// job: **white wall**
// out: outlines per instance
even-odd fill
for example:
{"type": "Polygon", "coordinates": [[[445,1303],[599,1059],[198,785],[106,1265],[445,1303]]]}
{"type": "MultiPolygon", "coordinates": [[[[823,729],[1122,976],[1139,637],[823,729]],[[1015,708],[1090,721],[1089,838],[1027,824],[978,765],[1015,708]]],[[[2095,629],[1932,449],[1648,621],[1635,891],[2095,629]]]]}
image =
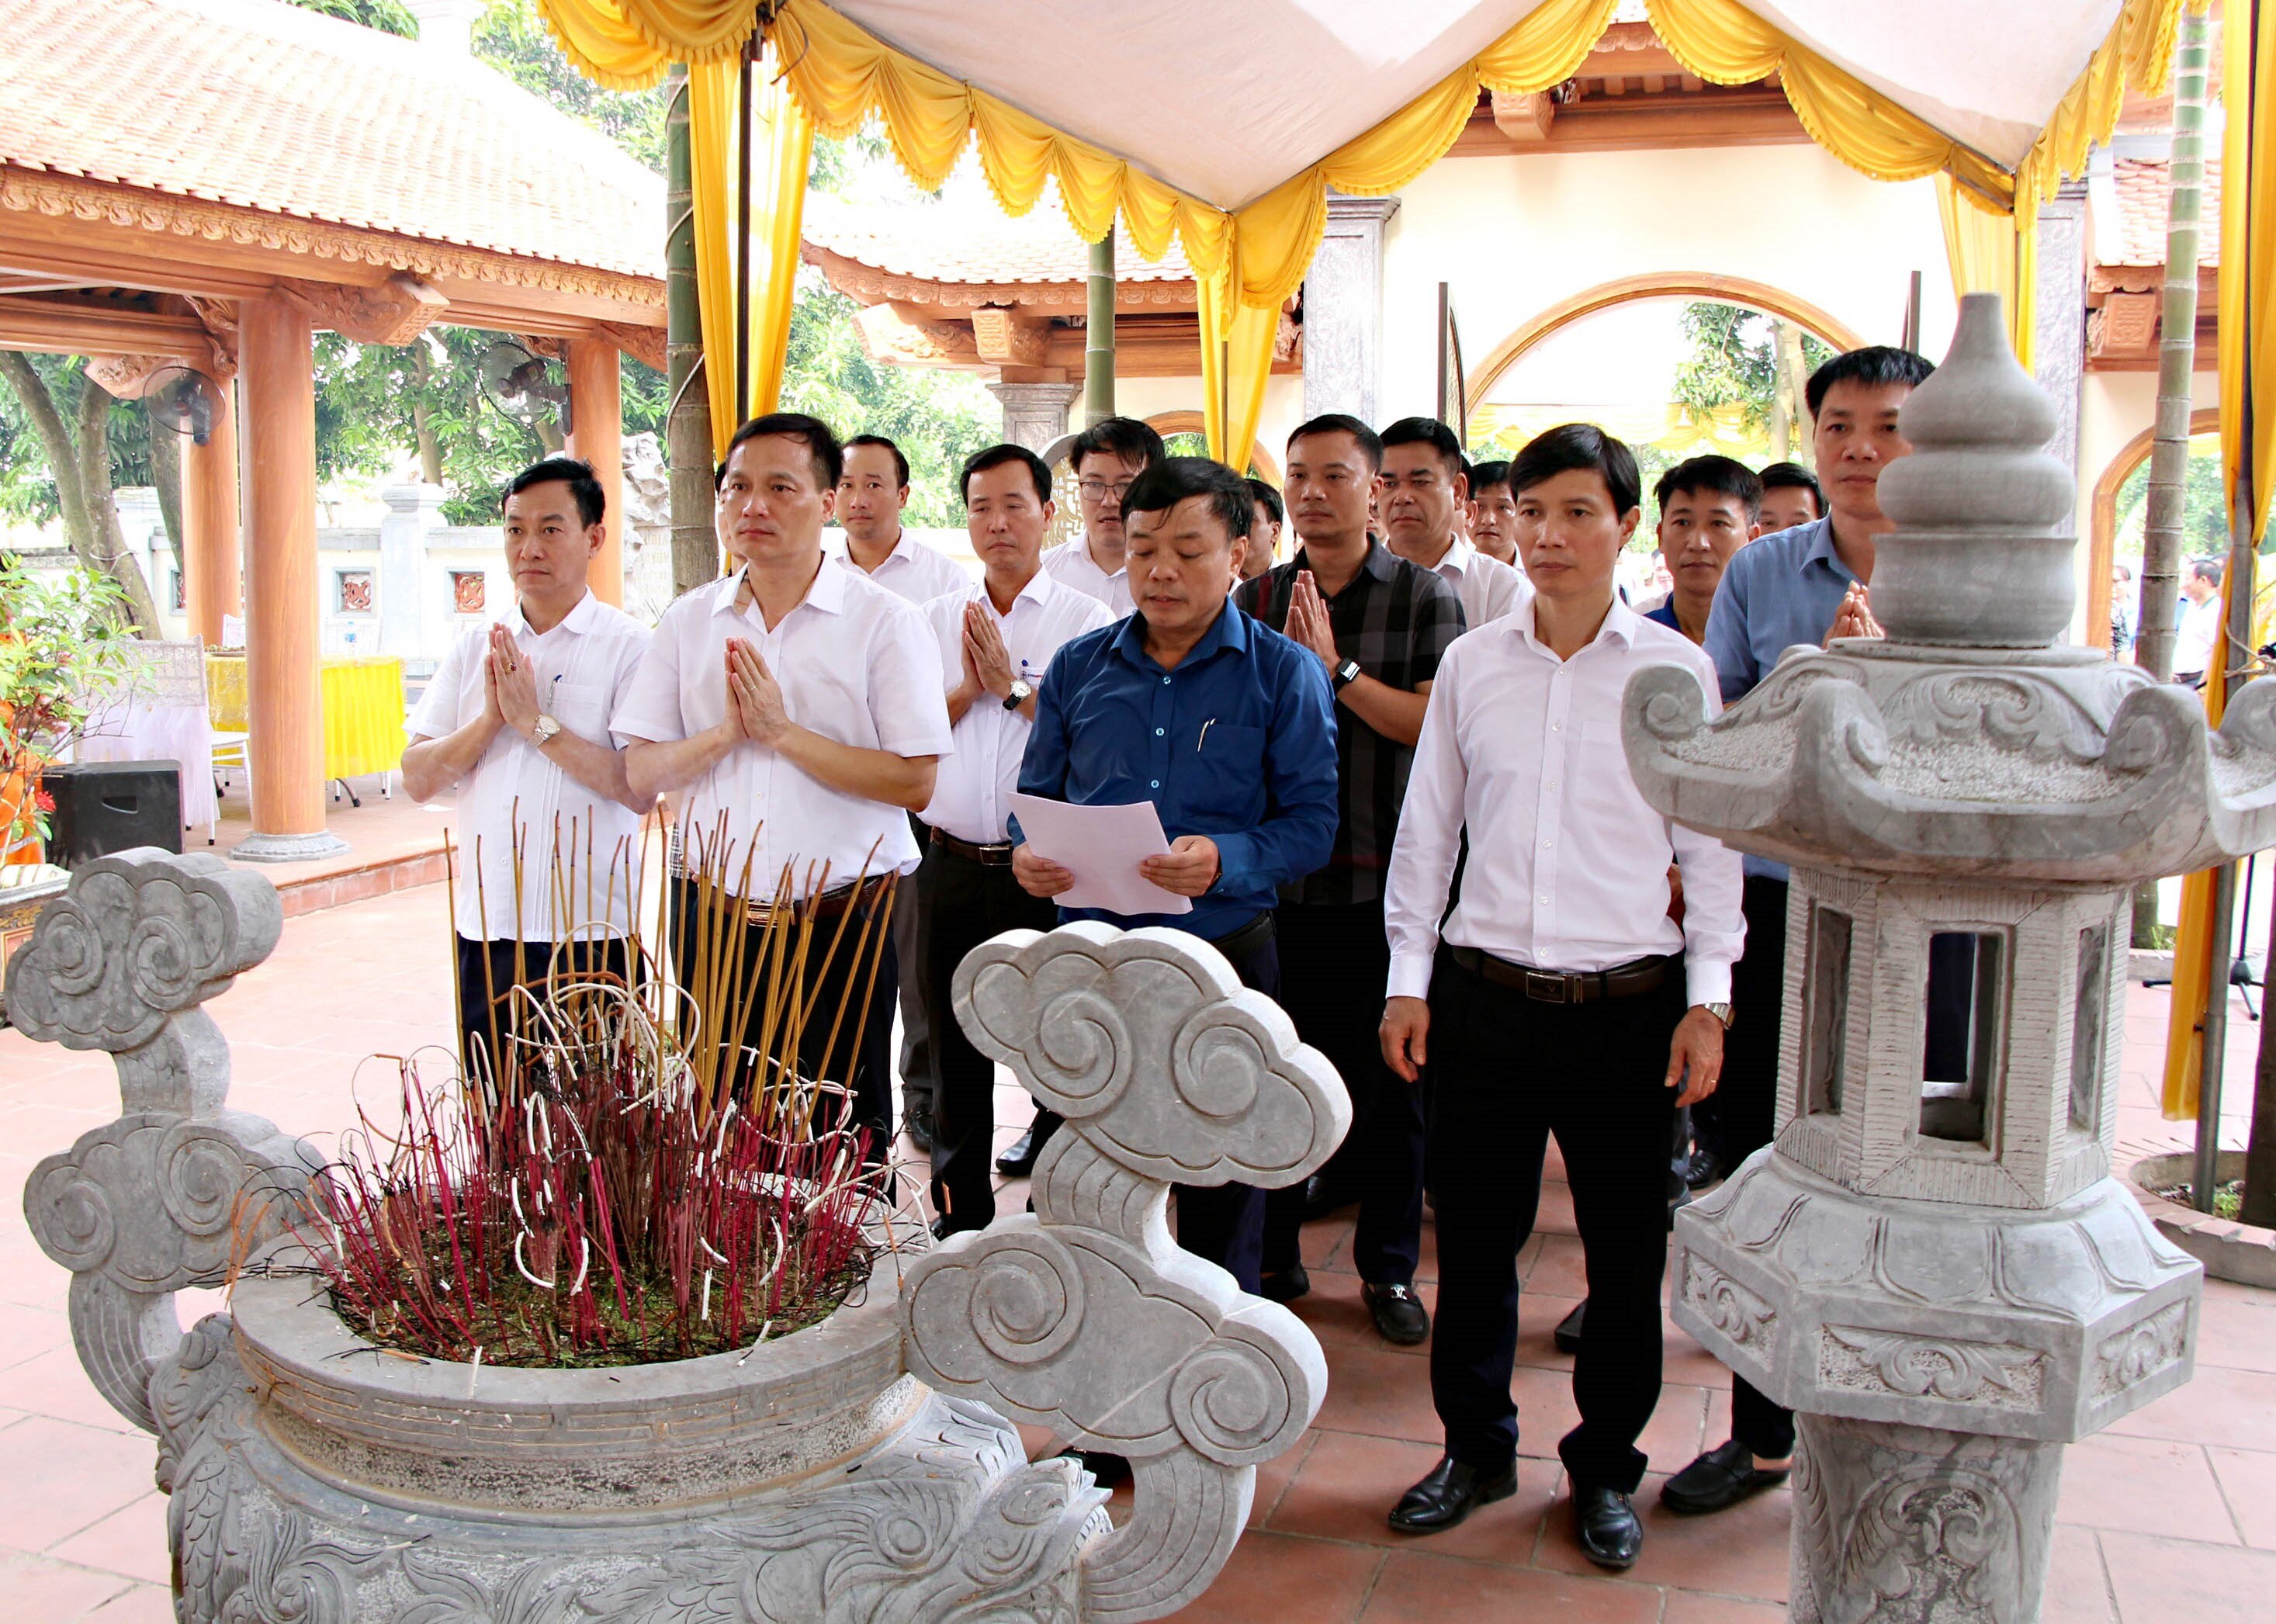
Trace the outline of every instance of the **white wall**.
{"type": "Polygon", "coordinates": [[[1650,273],[1695,272],[1741,277],[1769,285],[1822,308],[1872,343],[1899,339],[1912,270],[1923,272],[1923,343],[1933,356],[1947,345],[1955,314],[1932,181],[1879,183],[1852,171],[1810,143],[1775,147],[1448,158],[1407,186],[1385,234],[1385,366],[1380,414],[1387,421],[1434,409],[1436,285],[1449,282],[1468,366],[1473,369],[1508,335],[1558,301],[1606,282],[1650,273]]]}

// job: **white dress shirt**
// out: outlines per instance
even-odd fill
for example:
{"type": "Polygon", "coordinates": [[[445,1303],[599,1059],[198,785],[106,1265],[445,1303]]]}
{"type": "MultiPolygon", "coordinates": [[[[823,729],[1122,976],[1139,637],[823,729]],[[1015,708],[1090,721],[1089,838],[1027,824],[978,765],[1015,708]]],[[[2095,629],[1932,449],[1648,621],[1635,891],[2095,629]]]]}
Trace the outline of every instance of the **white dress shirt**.
{"type": "Polygon", "coordinates": [[[2182,598],[2171,667],[2177,673],[2202,673],[2209,671],[2222,625],[2222,598],[2218,593],[2200,603],[2182,598]]]}
{"type": "MultiPolygon", "coordinates": [[[[509,727],[502,728],[458,789],[455,810],[459,857],[456,901],[457,931],[468,939],[565,940],[606,924],[628,935],[635,918],[641,815],[580,783],[536,746],[509,727]],[[557,920],[553,905],[557,854],[567,911],[557,920]],[[519,894],[514,876],[517,843],[522,848],[519,894]]],[[[612,747],[609,720],[649,643],[649,629],[588,592],[560,622],[542,635],[532,632],[519,605],[505,620],[535,679],[538,709],[582,740],[612,747]]],[[[474,720],[484,710],[488,627],[463,633],[437,667],[409,728],[413,738],[442,739],[474,720]]]]}
{"type": "MultiPolygon", "coordinates": [[[[966,842],[985,846],[1008,839],[1009,795],[1015,791],[1031,722],[984,690],[953,725],[954,752],[939,764],[934,797],[922,815],[923,822],[966,842]]],[[[966,603],[978,600],[995,620],[1017,674],[1037,687],[1058,647],[1077,635],[1113,624],[1116,618],[1104,605],[1039,569],[1014,599],[1009,615],[998,613],[984,587],[939,596],[924,610],[938,641],[944,684],[952,688],[963,681],[962,644],[966,603]]]]}
{"type": "Polygon", "coordinates": [[[940,595],[968,587],[972,576],[952,558],[902,532],[893,549],[875,570],[864,570],[851,554],[849,543],[841,531],[824,535],[824,552],[904,600],[921,607],[940,595]]]}
{"type": "MultiPolygon", "coordinates": [[[[944,755],[952,747],[934,642],[922,612],[858,572],[824,560],[804,599],[769,631],[755,604],[737,605],[744,571],[687,593],[669,607],[611,725],[619,738],[672,742],[692,737],[726,719],[725,649],[733,635],[752,642],[781,687],[790,720],[837,742],[911,757],[944,755]]],[[[686,864],[694,873],[725,819],[725,844],[710,865],[732,887],[742,886],[747,853],[750,894],[771,899],[785,864],[791,865],[793,899],[838,888],[868,874],[912,870],[919,856],[903,809],[833,789],[766,746],[745,739],[679,794],[686,864]]]]}
{"type": "Polygon", "coordinates": [[[1087,533],[1043,551],[1042,567],[1063,583],[1104,604],[1117,620],[1133,613],[1134,603],[1126,566],[1110,574],[1098,565],[1092,555],[1087,533]]]}
{"type": "Polygon", "coordinates": [[[1603,970],[1647,956],[1684,952],[1690,1003],[1726,1003],[1743,938],[1741,857],[1716,840],[1678,825],[1647,806],[1630,774],[1621,740],[1622,695],[1631,674],[1650,664],[1684,664],[1698,675],[1712,711],[1719,708],[1713,663],[1690,641],[1614,603],[1594,641],[1562,662],[1536,635],[1536,600],[1454,642],[1439,664],[1412,769],[1386,884],[1386,928],[1392,956],[1388,995],[1426,997],[1462,829],[1470,841],[1460,901],[1445,928],[1445,941],[1522,965],[1567,973],[1603,970]],[[1686,914],[1680,928],[1668,918],[1670,861],[1680,863],[1686,914]]]}
{"type": "Polygon", "coordinates": [[[1464,611],[1466,627],[1473,631],[1509,613],[1530,595],[1530,585],[1519,571],[1481,551],[1466,539],[1457,535],[1432,569],[1455,590],[1464,611]]]}

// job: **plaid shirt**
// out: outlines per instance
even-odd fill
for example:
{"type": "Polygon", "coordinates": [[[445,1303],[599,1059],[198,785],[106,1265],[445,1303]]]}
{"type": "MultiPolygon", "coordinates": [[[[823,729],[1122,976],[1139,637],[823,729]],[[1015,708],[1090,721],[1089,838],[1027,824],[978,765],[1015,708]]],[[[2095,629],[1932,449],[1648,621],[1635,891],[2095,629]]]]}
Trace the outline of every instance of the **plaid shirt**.
{"type": "MultiPolygon", "coordinates": [[[[1447,648],[1467,628],[1455,590],[1432,571],[1415,566],[1373,539],[1361,567],[1341,591],[1325,600],[1339,653],[1382,682],[1409,692],[1432,679],[1447,648]]],[[[1329,865],[1280,892],[1285,901],[1333,905],[1369,901],[1380,897],[1414,755],[1413,747],[1385,738],[1346,707],[1338,714],[1339,823],[1329,865]]],[[[1277,630],[1285,631],[1295,577],[1310,565],[1301,545],[1293,558],[1235,590],[1234,605],[1277,630]]]]}

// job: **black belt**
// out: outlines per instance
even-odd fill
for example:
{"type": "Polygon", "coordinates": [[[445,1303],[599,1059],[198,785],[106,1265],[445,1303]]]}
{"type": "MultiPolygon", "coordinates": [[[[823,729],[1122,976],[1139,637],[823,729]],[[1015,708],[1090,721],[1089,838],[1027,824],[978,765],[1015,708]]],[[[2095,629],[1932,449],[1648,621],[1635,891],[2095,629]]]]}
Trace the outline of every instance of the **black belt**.
{"type": "Polygon", "coordinates": [[[929,830],[929,841],[951,854],[982,867],[994,868],[1008,868],[1012,865],[1014,846],[1010,842],[978,844],[963,840],[936,827],[929,830]]]}
{"type": "Polygon", "coordinates": [[[1663,955],[1642,959],[1600,972],[1571,973],[1544,970],[1507,960],[1471,947],[1454,945],[1449,951],[1456,964],[1489,983],[1524,993],[1529,998],[1551,1003],[1581,1003],[1638,996],[1656,990],[1665,983],[1671,970],[1680,963],[1680,955],[1663,955]]]}
{"type": "Polygon", "coordinates": [[[788,904],[778,911],[773,900],[742,897],[705,878],[683,874],[672,877],[690,888],[702,893],[725,899],[725,905],[740,911],[748,925],[766,926],[779,914],[785,922],[801,919],[822,921],[838,918],[858,904],[875,901],[883,893],[886,876],[853,883],[788,904]]]}
{"type": "Polygon", "coordinates": [[[1254,952],[1273,939],[1275,933],[1275,914],[1271,909],[1256,915],[1248,922],[1230,933],[1212,940],[1212,945],[1229,959],[1243,956],[1254,952]]]}

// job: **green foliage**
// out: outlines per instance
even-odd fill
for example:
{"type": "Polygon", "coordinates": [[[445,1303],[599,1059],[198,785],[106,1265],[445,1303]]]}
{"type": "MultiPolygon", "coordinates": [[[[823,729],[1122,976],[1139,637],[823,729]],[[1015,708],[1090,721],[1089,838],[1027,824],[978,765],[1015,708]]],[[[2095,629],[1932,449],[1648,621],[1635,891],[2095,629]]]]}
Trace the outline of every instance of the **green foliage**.
{"type": "MultiPolygon", "coordinates": [[[[1680,317],[1680,330],[1693,348],[1675,368],[1673,398],[1702,414],[1728,406],[1739,406],[1745,427],[1759,430],[1769,422],[1778,381],[1772,320],[1754,311],[1721,302],[1700,301],[1687,304],[1680,317]]],[[[1806,332],[1801,337],[1805,373],[1832,357],[1832,350],[1806,332]]]]}
{"type": "MultiPolygon", "coordinates": [[[[114,686],[123,676],[134,636],[123,589],[108,577],[79,569],[59,578],[34,573],[11,556],[0,555],[0,776],[33,772],[77,738],[87,721],[87,700],[114,686]]],[[[44,838],[49,831],[46,809],[35,804],[11,808],[13,816],[0,834],[0,845],[13,846],[32,831],[44,838]]]]}
{"type": "Polygon", "coordinates": [[[291,0],[292,4],[318,13],[405,38],[417,38],[416,21],[398,0],[291,0]]]}
{"type": "MultiPolygon", "coordinates": [[[[2217,436],[2202,436],[2193,440],[2183,483],[2184,503],[2181,551],[2182,558],[2225,556],[2228,549],[2227,520],[2217,436]]],[[[2114,555],[2122,558],[2137,559],[2143,554],[2151,459],[2145,458],[2120,485],[2117,497],[2114,555]]]]}
{"type": "MultiPolygon", "coordinates": [[[[58,519],[61,508],[46,448],[27,411],[12,389],[0,386],[0,517],[42,527],[58,519]]],[[[140,401],[115,401],[107,414],[106,429],[110,450],[114,489],[152,484],[155,477],[151,466],[146,406],[140,401]]],[[[44,383],[65,423],[74,424],[86,368],[82,358],[27,352],[27,359],[44,383]]]]}
{"type": "Polygon", "coordinates": [[[531,0],[494,0],[474,31],[473,45],[480,58],[558,110],[604,133],[653,172],[664,174],[665,92],[662,85],[641,92],[621,93],[601,89],[578,72],[558,49],[531,0]]]}

